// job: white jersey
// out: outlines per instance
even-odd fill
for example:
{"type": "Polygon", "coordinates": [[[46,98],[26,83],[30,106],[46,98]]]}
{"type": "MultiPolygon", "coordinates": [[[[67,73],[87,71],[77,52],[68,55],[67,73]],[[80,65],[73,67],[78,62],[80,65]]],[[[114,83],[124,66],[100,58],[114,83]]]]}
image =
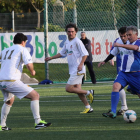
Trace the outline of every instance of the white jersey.
{"type": "MultiPolygon", "coordinates": [[[[60,52],[61,55],[63,56],[67,56],[67,58],[69,69],[69,74],[76,75],[77,75],[77,73],[78,67],[81,61],[83,56],[87,56],[88,54],[88,53],[84,45],[80,39],[76,37],[74,39],[69,41],[70,40],[66,40],[66,41],[61,51],[60,52]]],[[[83,67],[81,71],[78,73],[85,73],[85,67],[83,64],[83,67]]]]}
{"type": "Polygon", "coordinates": [[[21,78],[21,76],[24,64],[26,65],[27,64],[32,63],[32,59],[31,56],[26,48],[16,44],[17,45],[14,45],[10,47],[3,50],[0,54],[1,62],[0,79],[1,80],[20,80],[21,78]]]}
{"type": "MultiPolygon", "coordinates": [[[[137,45],[139,47],[139,51],[130,50],[120,47],[114,47],[111,51],[110,53],[113,55],[118,55],[116,54],[120,53],[121,59],[122,63],[121,61],[121,66],[120,70],[124,72],[140,71],[140,51],[139,53],[140,49],[140,40],[138,40],[134,42],[133,41],[132,45],[137,45]]],[[[122,44],[122,41],[120,41],[121,39],[116,42],[122,44]]],[[[127,43],[128,44],[130,44],[129,40],[127,43]]]]}

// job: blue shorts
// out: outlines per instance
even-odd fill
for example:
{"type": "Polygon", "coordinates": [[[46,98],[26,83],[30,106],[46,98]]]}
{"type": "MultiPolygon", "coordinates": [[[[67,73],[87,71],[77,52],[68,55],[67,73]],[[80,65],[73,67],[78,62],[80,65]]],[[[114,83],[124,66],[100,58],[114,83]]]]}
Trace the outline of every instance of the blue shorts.
{"type": "MultiPolygon", "coordinates": [[[[135,88],[133,88],[128,85],[127,89],[126,90],[132,94],[137,95],[138,94],[135,90],[135,88]]],[[[140,94],[140,93],[139,92],[139,94],[140,94]]]]}
{"type": "Polygon", "coordinates": [[[116,78],[114,82],[115,84],[117,82],[121,84],[123,88],[129,84],[129,85],[133,90],[139,94],[140,94],[140,72],[124,72],[120,71],[116,78]]]}

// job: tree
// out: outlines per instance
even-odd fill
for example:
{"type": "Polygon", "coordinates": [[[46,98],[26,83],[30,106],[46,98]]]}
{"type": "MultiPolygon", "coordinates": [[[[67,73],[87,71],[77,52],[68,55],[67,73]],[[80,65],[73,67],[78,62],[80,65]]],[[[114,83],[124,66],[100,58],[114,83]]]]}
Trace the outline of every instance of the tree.
{"type": "Polygon", "coordinates": [[[17,13],[23,13],[25,8],[26,8],[29,3],[29,0],[0,0],[0,12],[3,13],[8,13],[13,11],[13,10],[17,13]]]}
{"type": "Polygon", "coordinates": [[[44,10],[43,6],[44,0],[30,0],[30,1],[32,5],[35,9],[37,11],[38,19],[37,28],[40,28],[40,15],[43,10],[44,10]]]}

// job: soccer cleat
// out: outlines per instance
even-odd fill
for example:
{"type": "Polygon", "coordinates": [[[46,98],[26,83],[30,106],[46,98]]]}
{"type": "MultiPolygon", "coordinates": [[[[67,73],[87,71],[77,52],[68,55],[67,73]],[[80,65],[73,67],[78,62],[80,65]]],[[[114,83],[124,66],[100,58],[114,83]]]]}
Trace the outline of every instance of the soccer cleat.
{"type": "Polygon", "coordinates": [[[7,127],[8,126],[2,127],[0,124],[0,131],[7,131],[12,129],[7,127]]]}
{"type": "Polygon", "coordinates": [[[85,108],[83,112],[79,112],[82,114],[85,113],[89,113],[93,112],[93,108],[89,107],[91,108],[85,108]]]}
{"type": "Polygon", "coordinates": [[[114,113],[109,111],[109,112],[101,114],[105,117],[116,118],[116,113],[114,113]]]}
{"type": "Polygon", "coordinates": [[[117,116],[123,115],[128,109],[124,110],[121,110],[121,109],[117,112],[117,116]]]}
{"type": "Polygon", "coordinates": [[[89,90],[90,92],[90,94],[86,96],[89,98],[90,102],[90,104],[93,103],[94,97],[94,90],[89,90]]]}
{"type": "Polygon", "coordinates": [[[42,120],[38,123],[40,124],[35,124],[35,129],[37,130],[41,128],[49,127],[51,124],[52,123],[48,123],[43,120],[42,120]]]}

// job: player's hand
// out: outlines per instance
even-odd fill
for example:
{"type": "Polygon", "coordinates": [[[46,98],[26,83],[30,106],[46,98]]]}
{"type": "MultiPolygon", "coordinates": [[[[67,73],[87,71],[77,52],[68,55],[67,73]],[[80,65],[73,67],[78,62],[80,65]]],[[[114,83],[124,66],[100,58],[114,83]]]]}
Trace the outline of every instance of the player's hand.
{"type": "Polygon", "coordinates": [[[82,70],[82,65],[79,65],[77,71],[78,69],[78,72],[82,70]]]}
{"type": "Polygon", "coordinates": [[[33,77],[36,73],[34,69],[31,73],[31,74],[33,77]]]}
{"type": "Polygon", "coordinates": [[[100,66],[105,64],[104,60],[103,62],[98,63],[98,67],[100,67],[100,66]]]}
{"type": "Polygon", "coordinates": [[[52,57],[47,57],[46,56],[45,61],[48,61],[52,59],[52,57]]]}
{"type": "Polygon", "coordinates": [[[110,65],[114,66],[114,60],[113,59],[109,61],[110,65]]]}

